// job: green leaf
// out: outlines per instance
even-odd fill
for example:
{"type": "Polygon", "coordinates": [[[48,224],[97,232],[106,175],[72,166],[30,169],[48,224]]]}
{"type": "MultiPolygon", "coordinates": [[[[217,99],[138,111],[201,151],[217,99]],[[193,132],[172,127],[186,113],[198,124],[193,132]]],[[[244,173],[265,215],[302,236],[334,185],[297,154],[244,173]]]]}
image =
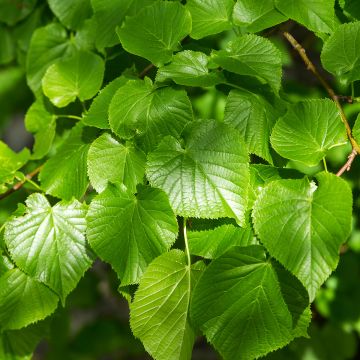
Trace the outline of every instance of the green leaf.
{"type": "Polygon", "coordinates": [[[50,195],[58,197],[62,199],[69,200],[73,197],[80,199],[85,192],[88,185],[87,172],[87,155],[92,139],[89,133],[89,128],[85,128],[80,124],[72,129],[69,136],[59,148],[56,154],[47,161],[40,173],[41,187],[50,195]]]}
{"type": "Polygon", "coordinates": [[[269,40],[259,36],[251,34],[241,36],[228,43],[225,50],[213,51],[212,54],[213,61],[220,66],[229,71],[241,75],[256,77],[266,82],[272,87],[275,92],[279,91],[281,83],[282,72],[281,53],[269,40]]]}
{"type": "Polygon", "coordinates": [[[197,52],[189,50],[185,50],[174,55],[170,64],[160,67],[156,76],[156,81],[161,82],[171,78],[177,84],[188,86],[195,86],[208,87],[225,82],[225,80],[220,72],[209,72],[208,65],[208,56],[201,52],[197,52]]]}
{"type": "Polygon", "coordinates": [[[198,275],[194,278],[192,272],[200,272],[200,269],[191,269],[186,262],[186,255],[181,251],[177,250],[173,250],[168,253],[161,255],[152,262],[146,270],[142,278],[134,300],[130,308],[130,324],[134,335],[142,341],[147,351],[155,358],[159,360],[190,360],[195,336],[194,331],[190,324],[188,315],[191,292],[198,275]]]}
{"type": "Polygon", "coordinates": [[[25,118],[25,123],[26,129],[30,132],[34,134],[35,139],[35,143],[33,149],[32,159],[40,159],[44,157],[49,151],[52,145],[55,136],[56,128],[56,116],[51,113],[48,105],[43,97],[39,97],[30,107],[27,112],[25,118]]]}
{"type": "Polygon", "coordinates": [[[18,267],[26,273],[41,282],[45,283],[59,295],[63,303],[67,295],[73,290],[92,262],[88,253],[88,249],[85,238],[86,222],[85,218],[87,207],[76,200],[69,202],[61,202],[52,207],[44,195],[36,193],[29,196],[26,201],[27,211],[24,216],[14,218],[6,224],[5,233],[5,241],[12,257],[18,267]]]}
{"type": "Polygon", "coordinates": [[[122,24],[126,16],[131,16],[136,14],[144,7],[153,4],[154,0],[116,0],[118,1],[110,0],[91,0],[91,4],[93,8],[96,25],[96,46],[100,49],[113,46],[120,43],[115,31],[116,27],[122,24]]]}
{"type": "Polygon", "coordinates": [[[335,0],[275,0],[276,7],[286,16],[298,22],[314,32],[331,33],[335,27],[335,12],[334,10],[335,0]]]}
{"type": "Polygon", "coordinates": [[[188,234],[189,248],[191,254],[210,259],[216,258],[222,255],[232,247],[235,246],[247,246],[255,243],[253,232],[250,225],[248,223],[246,228],[242,228],[231,224],[224,224],[213,229],[198,231],[189,231],[188,234]]]}
{"type": "Polygon", "coordinates": [[[247,31],[252,32],[258,32],[276,25],[287,20],[287,17],[278,11],[275,7],[275,0],[264,0],[255,2],[252,0],[237,0],[237,1],[234,7],[233,16],[233,20],[235,25],[241,26],[245,26],[247,31]]]}
{"type": "Polygon", "coordinates": [[[224,359],[252,359],[257,358],[287,344],[294,338],[297,326],[302,326],[305,333],[307,324],[303,324],[302,314],[306,314],[309,323],[310,318],[307,311],[308,301],[306,293],[299,282],[282,268],[265,257],[264,249],[260,246],[251,246],[246,248],[234,247],[225,254],[211,262],[198,282],[194,290],[190,312],[194,324],[198,325],[208,340],[220,353],[224,359]],[[288,293],[300,295],[288,300],[288,293]],[[286,288],[282,289],[282,283],[285,279],[286,288]]]}
{"type": "Polygon", "coordinates": [[[345,0],[344,9],[344,11],[348,14],[350,14],[353,18],[357,19],[360,19],[360,9],[359,2],[356,0],[345,0]]]}
{"type": "Polygon", "coordinates": [[[6,192],[7,188],[6,184],[11,184],[16,176],[16,172],[27,163],[30,157],[30,153],[28,149],[24,148],[21,152],[17,153],[13,151],[4,143],[0,140],[0,193],[6,192]]]}
{"type": "Polygon", "coordinates": [[[314,299],[316,292],[337,265],[340,245],[346,240],[350,232],[351,226],[352,198],[351,191],[346,182],[332,174],[326,173],[317,174],[318,186],[306,178],[299,180],[281,180],[270,182],[259,195],[253,209],[253,221],[256,232],[269,253],[295,275],[306,287],[312,300],[314,299]]]}
{"type": "Polygon", "coordinates": [[[190,101],[185,91],[181,90],[176,90],[169,87],[157,88],[153,86],[151,80],[147,78],[145,81],[139,80],[130,80],[123,86],[118,89],[111,101],[109,109],[109,120],[110,126],[113,132],[122,138],[129,139],[136,135],[143,148],[147,150],[152,149],[159,143],[160,139],[167,135],[171,135],[178,138],[187,123],[193,119],[192,109],[190,101]]]}
{"type": "Polygon", "coordinates": [[[68,56],[71,52],[72,48],[67,36],[67,33],[64,27],[57,23],[53,23],[43,27],[36,29],[31,39],[26,62],[26,73],[28,85],[35,93],[39,91],[41,87],[41,81],[48,67],[56,61],[64,56],[68,56]]]}
{"type": "Polygon", "coordinates": [[[102,192],[106,187],[109,181],[111,183],[123,184],[132,192],[136,192],[136,185],[143,182],[144,172],[145,174],[146,155],[140,150],[130,143],[124,145],[120,143],[109,134],[105,133],[93,142],[89,149],[87,162],[88,166],[88,173],[91,184],[97,192],[102,192]]]}
{"type": "Polygon", "coordinates": [[[134,16],[126,18],[122,27],[117,30],[121,43],[125,50],[131,53],[145,58],[157,66],[161,65],[171,60],[172,54],[175,50],[179,50],[179,42],[191,32],[191,16],[184,6],[177,2],[172,2],[156,1],[153,5],[145,7],[134,16]]]}
{"type": "Polygon", "coordinates": [[[270,152],[270,134],[275,123],[280,114],[265,98],[260,95],[246,91],[232,90],[229,94],[226,103],[224,118],[224,122],[229,124],[239,130],[249,148],[249,152],[255,154],[272,163],[272,158],[270,152]]]}
{"type": "Polygon", "coordinates": [[[359,113],[356,119],[355,123],[352,129],[352,134],[357,143],[360,143],[360,115],[359,113]]]}
{"type": "Polygon", "coordinates": [[[240,225],[244,225],[249,179],[248,154],[240,133],[229,126],[212,120],[206,121],[197,121],[187,128],[185,134],[185,147],[181,145],[179,141],[172,137],[166,137],[162,140],[157,149],[148,156],[147,176],[151,184],[164,190],[167,194],[173,208],[177,215],[188,217],[213,218],[226,217],[234,218],[240,225]]]}
{"type": "Polygon", "coordinates": [[[347,82],[351,82],[356,80],[360,80],[360,22],[355,22],[353,23],[343,24],[339,26],[333,34],[326,40],[321,53],[321,60],[322,64],[326,70],[344,80],[347,82]]]}
{"type": "Polygon", "coordinates": [[[69,0],[48,0],[49,7],[56,16],[61,22],[65,27],[72,29],[78,29],[83,23],[85,19],[91,16],[92,12],[90,2],[90,0],[75,0],[77,1],[69,0]]]}
{"type": "Polygon", "coordinates": [[[177,223],[166,196],[161,190],[143,186],[139,186],[136,196],[124,189],[110,185],[106,190],[94,198],[90,205],[87,217],[88,227],[87,234],[90,245],[101,259],[110,263],[119,276],[122,285],[137,283],[149,263],[155,258],[170,248],[177,236],[177,223]]]}
{"type": "Polygon", "coordinates": [[[341,120],[339,112],[335,104],[330,99],[317,99],[297,103],[297,104],[290,106],[288,112],[276,123],[271,136],[271,143],[274,149],[282,156],[288,159],[302,162],[310,166],[317,165],[319,161],[323,159],[330,148],[346,141],[346,133],[345,128],[341,120]]]}
{"type": "Polygon", "coordinates": [[[89,109],[86,113],[83,118],[83,123],[89,126],[93,126],[102,129],[109,129],[108,111],[111,100],[118,89],[126,83],[129,79],[124,76],[120,76],[105,86],[93,100],[89,109]]]}
{"type": "Polygon", "coordinates": [[[2,330],[9,329],[19,329],[43,319],[54,312],[58,303],[58,297],[49,288],[25,274],[18,269],[13,269],[4,274],[0,279],[0,322],[2,330]]]}
{"type": "Polygon", "coordinates": [[[42,86],[44,94],[50,99],[52,103],[58,107],[64,107],[78,98],[82,101],[92,98],[99,90],[102,85],[105,65],[101,57],[90,52],[82,51],[76,51],[73,56],[57,62],[48,68],[42,80],[42,86]]]}
{"type": "Polygon", "coordinates": [[[0,64],[6,64],[12,61],[15,57],[15,46],[14,41],[9,28],[4,26],[0,23],[0,42],[1,46],[0,59],[0,64]]]}
{"type": "Polygon", "coordinates": [[[29,15],[35,7],[37,0],[0,0],[0,22],[4,22],[9,25],[14,25],[29,15]]]}
{"type": "Polygon", "coordinates": [[[231,29],[231,16],[234,4],[234,0],[225,0],[221,1],[213,0],[187,0],[187,8],[191,14],[192,20],[192,26],[191,37],[195,39],[200,39],[209,35],[220,33],[222,31],[231,29]]]}

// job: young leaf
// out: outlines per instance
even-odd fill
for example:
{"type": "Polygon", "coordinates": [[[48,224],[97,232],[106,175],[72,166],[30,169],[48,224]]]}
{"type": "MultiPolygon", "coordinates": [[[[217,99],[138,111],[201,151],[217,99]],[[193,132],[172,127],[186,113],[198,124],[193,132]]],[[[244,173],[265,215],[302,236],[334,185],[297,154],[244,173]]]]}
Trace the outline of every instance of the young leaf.
{"type": "Polygon", "coordinates": [[[172,2],[156,1],[153,5],[145,7],[135,15],[126,19],[122,27],[116,31],[125,50],[131,53],[145,58],[157,66],[161,65],[171,60],[172,54],[175,50],[179,50],[179,42],[191,32],[191,16],[184,6],[177,2],[172,2]]]}
{"type": "Polygon", "coordinates": [[[78,98],[82,101],[92,98],[99,90],[103,81],[104,67],[104,61],[97,55],[93,53],[84,51],[76,51],[73,56],[57,62],[49,67],[46,72],[42,81],[42,86],[44,93],[56,107],[64,107],[78,98]]]}
{"type": "Polygon", "coordinates": [[[0,322],[2,330],[9,329],[19,329],[43,319],[54,312],[58,303],[58,297],[49,288],[25,274],[18,269],[13,269],[4,274],[0,279],[0,322]]]}
{"type": "Polygon", "coordinates": [[[87,232],[88,240],[91,246],[101,259],[110,263],[120,277],[122,285],[134,284],[138,282],[148,264],[155,258],[170,248],[177,236],[177,222],[166,196],[161,190],[143,186],[138,186],[138,193],[134,195],[122,188],[110,185],[106,190],[94,198],[90,205],[87,217],[88,228],[87,232]]]}
{"type": "Polygon", "coordinates": [[[351,82],[356,80],[360,80],[360,22],[355,22],[353,23],[343,24],[339,26],[333,34],[326,40],[321,53],[321,62],[326,70],[347,82],[351,82]]]}
{"type": "Polygon", "coordinates": [[[334,0],[275,0],[276,7],[286,16],[298,22],[314,32],[327,33],[331,33],[334,29],[336,23],[335,22],[334,0]]]}
{"type": "Polygon", "coordinates": [[[258,1],[254,2],[253,0],[237,0],[233,12],[233,20],[235,25],[242,26],[246,26],[247,31],[252,32],[258,32],[278,24],[287,20],[287,17],[278,11],[275,6],[275,0],[266,0],[258,1]]]}
{"type": "Polygon", "coordinates": [[[281,83],[282,72],[281,53],[268,39],[252,34],[243,35],[228,43],[225,50],[213,51],[212,54],[213,61],[224,69],[237,74],[257,77],[266,82],[272,87],[275,92],[279,91],[281,83]]]}
{"type": "Polygon", "coordinates": [[[346,133],[345,128],[341,120],[339,112],[335,104],[330,99],[317,99],[298,103],[289,107],[288,113],[276,123],[271,136],[271,142],[274,149],[282,156],[288,159],[300,161],[310,166],[317,165],[320,160],[325,157],[327,151],[333,146],[346,141],[346,133]]]}
{"type": "Polygon", "coordinates": [[[249,152],[255,154],[272,163],[272,158],[270,152],[270,134],[275,123],[280,114],[265,98],[260,95],[246,91],[232,90],[229,94],[226,103],[224,118],[224,122],[229,124],[238,129],[244,138],[249,150],[249,152]]]}
{"type": "Polygon", "coordinates": [[[29,87],[36,93],[41,89],[41,81],[48,67],[56,61],[64,56],[69,56],[73,48],[72,47],[67,36],[66,30],[59,23],[53,23],[43,27],[36,29],[31,39],[26,61],[26,74],[29,87]]]}
{"type": "Polygon", "coordinates": [[[299,180],[281,180],[270,182],[260,193],[254,205],[253,216],[254,228],[260,239],[270,254],[295,275],[304,285],[309,293],[311,302],[314,298],[317,290],[335,268],[339,258],[339,247],[346,240],[351,228],[352,194],[346,182],[332,174],[326,173],[317,174],[318,186],[306,178],[299,180]]]}
{"type": "Polygon", "coordinates": [[[52,11],[65,27],[72,29],[79,29],[82,24],[86,18],[90,17],[92,12],[91,9],[90,0],[79,0],[75,1],[71,0],[48,0],[49,6],[52,11]]]}
{"type": "Polygon", "coordinates": [[[213,86],[222,82],[225,82],[220,72],[209,72],[208,65],[208,57],[204,53],[186,50],[175,54],[170,64],[160,67],[157,73],[156,81],[161,82],[171,78],[177,84],[188,86],[197,86],[206,87],[213,86]]]}
{"type": "Polygon", "coordinates": [[[82,121],[85,125],[92,126],[102,129],[108,129],[110,128],[109,124],[108,113],[110,103],[114,95],[118,89],[126,83],[129,79],[124,76],[120,76],[105,86],[93,100],[89,109],[83,117],[82,121]]]}
{"type": "Polygon", "coordinates": [[[106,187],[108,182],[113,183],[123,184],[132,192],[136,192],[136,185],[142,182],[145,172],[146,156],[142,151],[131,144],[124,145],[120,143],[109,134],[105,133],[93,142],[89,149],[87,162],[88,166],[88,173],[91,184],[97,192],[102,192],[106,187]]]}
{"type": "Polygon", "coordinates": [[[299,325],[302,329],[302,334],[306,333],[307,324],[310,320],[307,308],[308,304],[308,299],[305,291],[299,282],[282,268],[266,258],[264,250],[261,246],[251,246],[246,248],[234,247],[217,259],[213,260],[207,268],[195,287],[190,310],[191,318],[195,325],[199,326],[209,342],[217,349],[225,360],[236,359],[254,359],[285,345],[291,341],[299,330],[299,325]],[[282,289],[281,278],[285,280],[286,288],[282,289]],[[301,296],[288,298],[290,292],[301,296]]]}
{"type": "Polygon", "coordinates": [[[35,139],[35,143],[33,149],[32,159],[40,159],[44,157],[49,151],[53,142],[55,136],[56,128],[56,116],[50,112],[45,101],[44,97],[39,97],[31,106],[28,110],[25,117],[25,123],[26,129],[34,134],[35,139]]]}
{"type": "Polygon", "coordinates": [[[109,109],[109,121],[112,131],[120,137],[127,139],[137,136],[139,142],[145,150],[149,150],[157,146],[161,138],[167,135],[171,135],[178,138],[187,123],[193,119],[192,109],[190,101],[185,91],[177,90],[168,87],[156,89],[149,78],[144,81],[140,80],[130,80],[123,86],[118,89],[111,101],[109,109]]]}
{"type": "Polygon", "coordinates": [[[79,123],[71,131],[69,136],[60,147],[54,156],[47,160],[39,176],[42,188],[49,194],[62,199],[69,200],[73,197],[80,199],[85,192],[88,185],[87,172],[87,155],[92,139],[87,139],[88,129],[79,123]]]}
{"type": "Polygon", "coordinates": [[[213,229],[198,231],[188,231],[188,237],[190,253],[199,256],[210,259],[217,258],[234,246],[247,246],[256,243],[253,232],[249,224],[244,228],[238,227],[231,224],[224,224],[213,229]]]}
{"type": "Polygon", "coordinates": [[[173,250],[168,253],[162,255],[157,258],[149,265],[141,279],[140,284],[130,308],[130,324],[134,335],[142,341],[147,351],[157,360],[190,360],[195,336],[194,331],[190,325],[188,315],[190,298],[195,279],[191,273],[199,270],[190,268],[186,263],[186,255],[181,251],[177,250],[173,250]]]}
{"type": "Polygon", "coordinates": [[[10,184],[14,179],[16,175],[16,171],[26,164],[30,157],[30,153],[28,149],[24,148],[21,152],[17,153],[13,151],[4,143],[0,140],[0,194],[7,190],[6,184],[10,184]]]}
{"type": "Polygon", "coordinates": [[[18,267],[26,273],[41,282],[45,283],[59,295],[63,303],[66,297],[75,287],[92,262],[85,238],[86,222],[86,206],[75,200],[71,202],[60,202],[52,207],[44,195],[36,193],[29,196],[26,201],[27,211],[23,217],[15,217],[6,224],[5,233],[5,241],[12,257],[18,267]]]}
{"type": "Polygon", "coordinates": [[[238,131],[225,124],[210,120],[205,121],[198,121],[190,125],[186,130],[184,148],[174,137],[166,137],[162,140],[157,149],[148,156],[147,176],[152,186],[159,187],[165,191],[176,214],[187,217],[217,218],[222,217],[230,217],[235,219],[240,225],[244,225],[248,191],[249,177],[248,156],[246,147],[238,131]]]}

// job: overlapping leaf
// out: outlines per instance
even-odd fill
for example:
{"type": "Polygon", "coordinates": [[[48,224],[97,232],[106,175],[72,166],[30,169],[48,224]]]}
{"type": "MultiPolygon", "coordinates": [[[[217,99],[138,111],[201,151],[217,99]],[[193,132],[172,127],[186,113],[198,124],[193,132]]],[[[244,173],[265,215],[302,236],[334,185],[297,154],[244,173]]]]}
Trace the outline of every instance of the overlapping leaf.
{"type": "Polygon", "coordinates": [[[341,120],[339,112],[336,106],[331,100],[325,99],[318,99],[298,103],[290,107],[286,115],[277,122],[273,130],[271,137],[271,142],[274,149],[282,156],[289,159],[300,161],[308,165],[316,165],[326,154],[331,147],[346,141],[346,135],[345,128],[341,120]]]}
{"type": "Polygon", "coordinates": [[[189,0],[187,3],[187,9],[190,11],[192,19],[192,26],[191,37],[195,39],[199,39],[209,35],[215,34],[231,28],[231,16],[234,4],[233,0],[225,0],[221,1],[213,0],[189,0]]]}
{"type": "Polygon", "coordinates": [[[266,82],[277,92],[279,91],[282,73],[281,62],[281,55],[279,51],[269,40],[259,36],[250,34],[239,37],[235,40],[228,43],[225,50],[213,51],[212,56],[215,63],[227,70],[238,74],[256,77],[266,82]]]}
{"type": "Polygon", "coordinates": [[[170,248],[177,236],[177,222],[166,196],[161,190],[143,186],[139,186],[137,194],[135,195],[123,188],[110,185],[105,191],[100,194],[91,202],[87,217],[88,227],[87,233],[89,243],[100,258],[110,263],[119,275],[122,286],[138,282],[148,264],[155,258],[170,248]]]}
{"type": "Polygon", "coordinates": [[[37,193],[29,196],[26,202],[28,212],[23,216],[14,218],[7,223],[5,233],[5,241],[12,257],[19,268],[37,280],[44,283],[54,290],[59,295],[63,302],[68,294],[77,284],[92,262],[85,238],[86,222],[86,205],[82,204],[75,200],[71,202],[61,202],[52,207],[44,195],[37,193]]]}
{"type": "Polygon", "coordinates": [[[161,255],[150,264],[143,276],[131,307],[131,318],[130,322],[134,335],[141,339],[147,351],[155,358],[159,360],[190,360],[195,336],[194,331],[190,325],[188,313],[191,291],[201,271],[196,265],[191,268],[186,263],[186,257],[184,253],[178,250],[173,250],[168,253],[161,255]]]}
{"type": "Polygon", "coordinates": [[[261,241],[272,256],[278,260],[298,278],[308,290],[311,300],[313,300],[317,290],[335,268],[339,258],[339,247],[347,238],[350,232],[352,205],[352,198],[351,191],[345,181],[330,173],[321,173],[317,175],[318,186],[306,178],[299,180],[281,180],[270,182],[259,195],[253,209],[253,219],[255,230],[261,241]]]}
{"type": "Polygon", "coordinates": [[[139,80],[130,80],[116,92],[110,104],[109,111],[109,120],[110,126],[114,133],[126,139],[136,136],[143,147],[147,150],[152,149],[157,146],[161,138],[167,135],[171,135],[178,138],[187,123],[193,119],[192,109],[190,101],[185,91],[177,90],[167,87],[158,89],[152,85],[151,80],[147,78],[145,81],[139,80]]]}
{"type": "Polygon", "coordinates": [[[267,258],[261,246],[244,247],[234,247],[217,259],[213,260],[207,268],[195,287],[190,310],[191,317],[195,325],[200,327],[207,339],[220,353],[224,359],[254,359],[287,344],[296,336],[304,335],[310,319],[308,308],[308,298],[305,290],[299,282],[285,270],[267,258]]]}
{"type": "Polygon", "coordinates": [[[174,51],[179,49],[179,42],[191,32],[191,16],[184,6],[177,2],[172,2],[156,1],[153,5],[145,7],[135,15],[126,19],[122,27],[117,30],[121,43],[125,50],[133,54],[143,57],[158,66],[171,60],[172,55],[174,51]]]}
{"type": "Polygon", "coordinates": [[[54,312],[58,303],[58,297],[48,287],[25,274],[18,269],[13,269],[4,274],[0,279],[0,324],[2,330],[9,329],[19,329],[43,319],[54,312]]]}
{"type": "Polygon", "coordinates": [[[93,142],[89,150],[87,163],[88,165],[88,173],[90,181],[93,187],[99,192],[103,191],[109,182],[114,183],[123,184],[132,192],[136,192],[136,185],[143,181],[145,170],[146,156],[142,151],[131,144],[121,144],[109,134],[105,133],[93,142]]]}
{"type": "Polygon", "coordinates": [[[162,188],[168,195],[171,205],[177,214],[187,217],[200,217],[207,218],[230,217],[235,219],[240,225],[244,225],[249,179],[248,157],[246,147],[239,132],[227,125],[211,120],[206,121],[197,121],[187,128],[185,135],[185,146],[183,147],[179,141],[172,137],[166,137],[162,140],[157,149],[148,156],[147,177],[153,186],[162,188]]]}

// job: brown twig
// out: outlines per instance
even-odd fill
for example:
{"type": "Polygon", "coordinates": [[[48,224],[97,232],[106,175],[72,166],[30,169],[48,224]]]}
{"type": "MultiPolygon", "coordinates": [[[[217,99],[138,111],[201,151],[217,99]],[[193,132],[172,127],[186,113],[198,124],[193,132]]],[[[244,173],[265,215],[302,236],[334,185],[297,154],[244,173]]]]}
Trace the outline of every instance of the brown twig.
{"type": "Polygon", "coordinates": [[[150,63],[152,64],[150,64],[142,70],[140,74],[137,76],[141,79],[143,79],[146,75],[154,66],[154,64],[150,63]]]}
{"type": "Polygon", "coordinates": [[[308,57],[304,49],[290,33],[284,31],[284,36],[298,53],[302,59],[306,66],[308,70],[312,72],[320,82],[328,93],[331,98],[335,103],[339,111],[341,119],[344,124],[346,129],[347,135],[352,146],[352,151],[348,158],[348,160],[344,166],[338,171],[337,176],[341,176],[345,171],[349,171],[351,167],[352,163],[357,155],[360,154],[360,147],[352,135],[352,131],[339,99],[342,99],[343,97],[336,95],[332,88],[326,80],[320,73],[312,62],[308,57]]]}
{"type": "MultiPolygon", "coordinates": [[[[17,183],[11,188],[4,193],[0,195],[0,200],[1,200],[7,197],[16,191],[22,188],[23,186],[26,182],[26,180],[24,180],[17,183]]],[[[40,172],[43,166],[42,164],[41,166],[40,166],[31,172],[26,175],[26,178],[30,180],[40,172]]]]}

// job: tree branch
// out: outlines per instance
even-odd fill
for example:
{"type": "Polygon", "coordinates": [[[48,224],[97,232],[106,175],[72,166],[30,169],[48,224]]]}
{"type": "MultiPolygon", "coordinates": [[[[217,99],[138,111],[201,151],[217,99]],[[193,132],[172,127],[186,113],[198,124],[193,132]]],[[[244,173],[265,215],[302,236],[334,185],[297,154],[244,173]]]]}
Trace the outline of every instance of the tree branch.
{"type": "Polygon", "coordinates": [[[144,68],[138,76],[141,79],[143,79],[146,75],[154,66],[154,64],[150,63],[152,64],[150,64],[144,68]]]}
{"type": "Polygon", "coordinates": [[[292,46],[298,53],[302,59],[306,66],[309,71],[311,71],[320,82],[328,93],[331,98],[335,103],[339,111],[341,119],[345,126],[347,135],[350,142],[352,146],[352,151],[348,158],[348,160],[344,166],[338,171],[337,176],[341,176],[345,171],[349,171],[351,167],[352,163],[357,155],[360,154],[360,147],[352,135],[352,131],[339,99],[341,99],[344,97],[337,96],[332,88],[326,80],[320,73],[312,62],[308,57],[305,50],[290,33],[284,31],[284,36],[292,46]]]}
{"type": "MultiPolygon", "coordinates": [[[[22,188],[24,184],[25,184],[27,180],[24,180],[17,183],[11,188],[4,193],[2,194],[0,194],[0,200],[2,200],[10,195],[16,191],[22,188]]],[[[26,176],[27,179],[30,180],[40,172],[43,166],[42,164],[41,166],[40,166],[28,174],[26,176]]]]}

